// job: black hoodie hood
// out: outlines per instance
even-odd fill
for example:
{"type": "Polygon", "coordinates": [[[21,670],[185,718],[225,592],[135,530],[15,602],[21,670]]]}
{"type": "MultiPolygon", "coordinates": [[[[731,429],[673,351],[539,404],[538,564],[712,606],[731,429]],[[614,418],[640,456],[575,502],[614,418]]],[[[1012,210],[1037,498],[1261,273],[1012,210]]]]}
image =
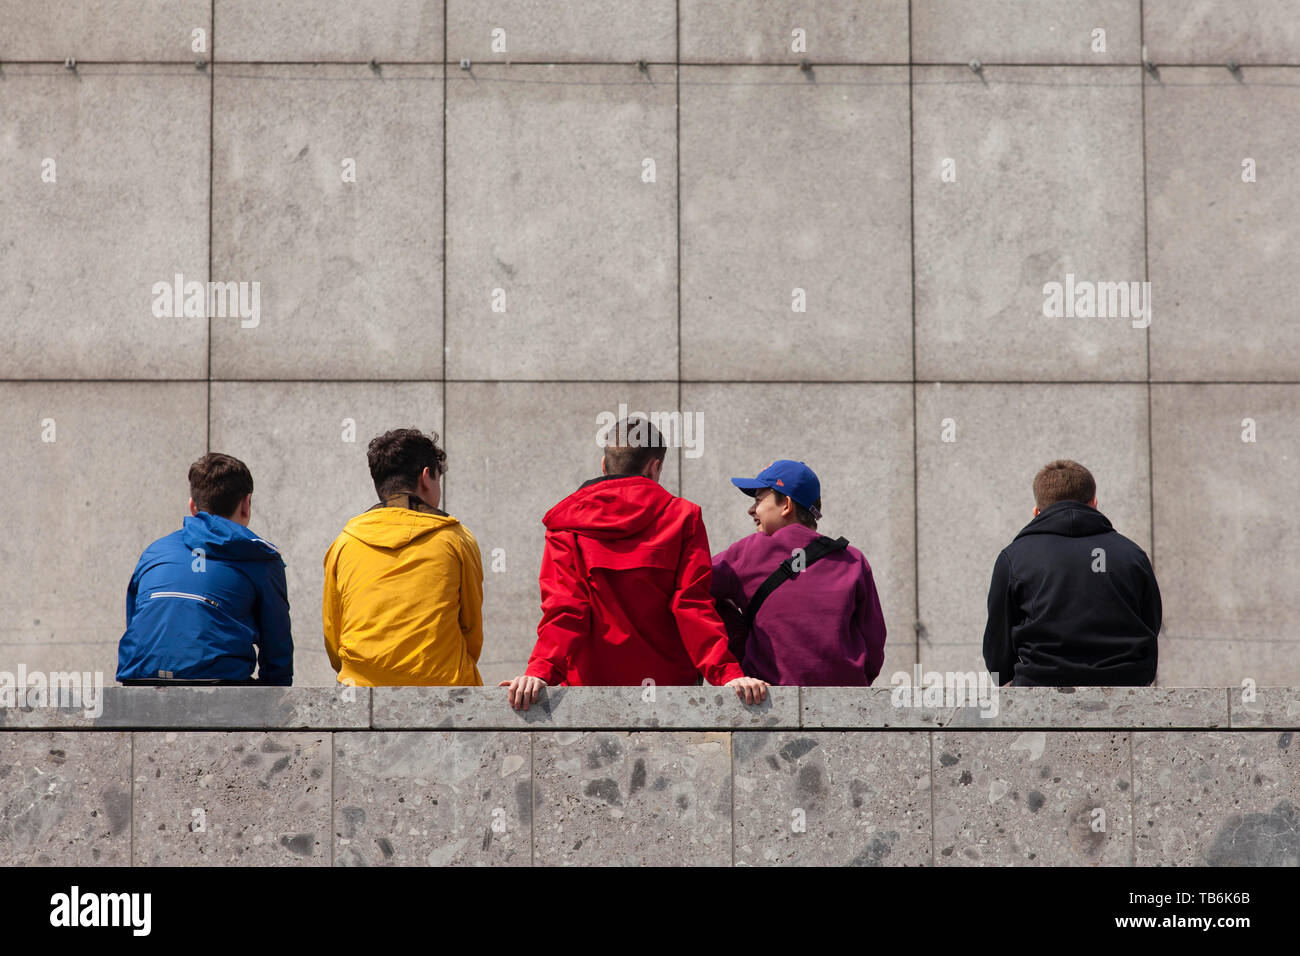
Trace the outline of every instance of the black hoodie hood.
{"type": "Polygon", "coordinates": [[[1075,538],[1092,536],[1113,531],[1113,526],[1101,512],[1084,503],[1073,501],[1060,501],[1040,512],[1029,524],[1018,533],[1017,539],[1036,534],[1052,534],[1075,538]]]}

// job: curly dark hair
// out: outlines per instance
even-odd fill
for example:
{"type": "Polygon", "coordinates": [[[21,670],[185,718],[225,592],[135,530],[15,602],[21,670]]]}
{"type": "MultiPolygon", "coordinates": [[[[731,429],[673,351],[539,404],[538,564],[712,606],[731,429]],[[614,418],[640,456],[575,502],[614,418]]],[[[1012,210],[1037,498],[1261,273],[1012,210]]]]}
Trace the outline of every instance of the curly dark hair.
{"type": "Polygon", "coordinates": [[[437,445],[438,437],[436,431],[426,435],[415,428],[403,428],[388,431],[370,441],[367,451],[368,464],[377,494],[382,499],[398,493],[413,491],[425,467],[436,477],[446,473],[446,453],[437,445]]]}

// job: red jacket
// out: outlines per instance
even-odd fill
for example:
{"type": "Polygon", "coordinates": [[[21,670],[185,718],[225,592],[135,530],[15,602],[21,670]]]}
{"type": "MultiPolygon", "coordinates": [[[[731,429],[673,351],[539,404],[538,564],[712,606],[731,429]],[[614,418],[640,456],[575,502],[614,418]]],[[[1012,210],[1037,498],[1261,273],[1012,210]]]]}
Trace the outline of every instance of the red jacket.
{"type": "Polygon", "coordinates": [[[538,639],[525,672],[552,685],[641,685],[647,678],[660,685],[693,685],[701,673],[710,684],[720,685],[745,675],[727,647],[727,633],[710,594],[711,556],[699,506],[672,495],[648,477],[619,475],[589,481],[550,510],[543,519],[547,532],[540,577],[543,616],[538,628],[538,639]]]}

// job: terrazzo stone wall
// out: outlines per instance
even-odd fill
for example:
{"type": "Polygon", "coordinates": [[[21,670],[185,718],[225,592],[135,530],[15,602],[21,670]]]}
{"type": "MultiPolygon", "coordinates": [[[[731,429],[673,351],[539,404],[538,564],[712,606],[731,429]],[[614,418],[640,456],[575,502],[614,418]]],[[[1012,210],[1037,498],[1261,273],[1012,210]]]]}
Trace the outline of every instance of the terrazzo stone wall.
{"type": "Polygon", "coordinates": [[[487,571],[483,676],[490,683],[520,671],[536,633],[542,513],[598,469],[597,415],[620,408],[695,415],[702,443],[669,456],[664,485],[702,504],[715,551],[753,529],[728,476],[753,473],[778,456],[807,460],[823,478],[827,532],[846,535],[873,563],[890,634],[885,670],[976,668],[993,558],[1030,517],[1032,474],[1050,458],[1076,457],[1096,473],[1102,511],[1152,555],[1165,598],[1160,685],[1299,683],[1300,567],[1300,326],[1291,287],[1300,246],[1294,131],[1300,123],[1300,8],[1287,0],[592,0],[300,0],[178,0],[165,4],[0,0],[0,501],[0,670],[115,670],[125,588],[139,551],[182,520],[187,464],[211,448],[242,457],[255,476],[253,527],[286,555],[300,685],[333,681],[320,636],[321,560],[334,534],[372,501],[364,443],[388,427],[415,425],[442,433],[450,456],[444,504],[477,535],[487,571]],[[1149,317],[1046,318],[1043,287],[1065,281],[1150,282],[1149,317]],[[258,284],[258,315],[156,315],[154,285],[184,280],[258,284]]]}
{"type": "Polygon", "coordinates": [[[37,706],[0,711],[0,865],[563,865],[568,864],[961,866],[1295,865],[1299,863],[1300,689],[1003,689],[996,707],[897,707],[890,689],[776,688],[763,706],[747,707],[719,688],[658,688],[650,700],[641,688],[552,688],[530,712],[511,711],[498,689],[434,689],[108,688],[97,716],[37,706]]]}

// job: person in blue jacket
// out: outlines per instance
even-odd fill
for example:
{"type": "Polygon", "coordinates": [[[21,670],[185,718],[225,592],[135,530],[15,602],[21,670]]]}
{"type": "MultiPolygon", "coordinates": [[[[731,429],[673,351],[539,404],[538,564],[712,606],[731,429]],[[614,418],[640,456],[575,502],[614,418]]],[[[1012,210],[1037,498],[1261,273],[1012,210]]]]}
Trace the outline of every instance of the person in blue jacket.
{"type": "Polygon", "coordinates": [[[126,603],[127,628],[120,641],[117,680],[124,684],[168,684],[175,683],[292,685],[293,652],[284,562],[276,548],[249,531],[253,477],[244,463],[226,454],[209,453],[189,467],[190,513],[181,529],[156,541],[143,552],[129,584],[126,603]]]}

